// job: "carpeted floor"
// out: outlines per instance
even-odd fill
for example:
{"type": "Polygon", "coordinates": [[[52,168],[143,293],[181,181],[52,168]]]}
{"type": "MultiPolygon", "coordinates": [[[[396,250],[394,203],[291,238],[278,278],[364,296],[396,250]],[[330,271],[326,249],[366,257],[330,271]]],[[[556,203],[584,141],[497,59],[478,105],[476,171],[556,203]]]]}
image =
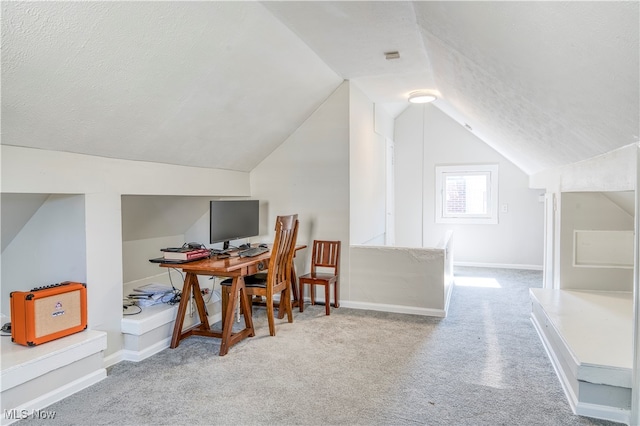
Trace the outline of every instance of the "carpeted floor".
{"type": "Polygon", "coordinates": [[[309,306],[302,315],[296,310],[294,323],[278,322],[276,337],[269,337],[264,311],[255,309],[256,337],[245,340],[231,348],[227,357],[217,357],[219,340],[197,337],[186,338],[177,349],[168,349],[139,363],[122,362],[110,368],[106,380],[46,408],[57,413],[53,420],[24,420],[19,424],[76,425],[184,425],[272,425],[609,425],[613,423],[573,415],[557,378],[529,318],[530,308],[528,288],[541,286],[542,272],[478,268],[455,268],[456,281],[448,317],[443,319],[340,308],[325,316],[323,306],[309,306]]]}

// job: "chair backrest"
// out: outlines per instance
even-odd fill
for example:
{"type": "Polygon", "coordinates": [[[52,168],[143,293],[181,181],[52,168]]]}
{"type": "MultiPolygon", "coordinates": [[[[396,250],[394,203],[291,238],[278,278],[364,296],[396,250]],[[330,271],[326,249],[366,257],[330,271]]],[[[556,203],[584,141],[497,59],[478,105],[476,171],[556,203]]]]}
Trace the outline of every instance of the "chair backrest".
{"type": "Polygon", "coordinates": [[[269,263],[267,281],[267,289],[272,289],[279,284],[285,281],[290,281],[298,229],[299,222],[297,218],[297,214],[286,216],[277,216],[276,222],[274,242],[271,251],[272,254],[269,263]]]}
{"type": "Polygon", "coordinates": [[[327,268],[333,269],[334,275],[339,276],[339,270],[341,241],[332,241],[314,240],[313,244],[311,264],[311,272],[316,273],[316,267],[327,268]]]}

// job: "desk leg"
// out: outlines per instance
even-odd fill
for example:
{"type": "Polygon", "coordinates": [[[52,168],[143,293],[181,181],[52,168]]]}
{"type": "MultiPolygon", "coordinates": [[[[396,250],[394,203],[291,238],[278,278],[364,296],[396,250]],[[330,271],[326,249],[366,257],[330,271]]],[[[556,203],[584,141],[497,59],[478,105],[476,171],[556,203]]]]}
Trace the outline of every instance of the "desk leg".
{"type": "Polygon", "coordinates": [[[197,275],[187,272],[184,283],[173,332],[170,348],[174,348],[178,346],[181,339],[190,335],[190,332],[183,333],[182,330],[185,316],[190,297],[192,294],[195,300],[201,324],[197,327],[202,330],[209,331],[210,329],[204,303],[197,278],[197,275]]]}
{"type": "Polygon", "coordinates": [[[241,333],[235,334],[232,342],[233,315],[236,302],[238,295],[240,298],[240,303],[244,318],[245,324],[245,329],[249,337],[255,336],[250,307],[246,295],[243,277],[234,277],[230,291],[230,296],[227,302],[226,310],[223,321],[223,327],[219,355],[223,356],[227,354],[229,347],[241,338],[241,333]]]}
{"type": "Polygon", "coordinates": [[[193,295],[199,315],[200,323],[199,330],[210,331],[210,326],[206,309],[204,301],[197,277],[198,276],[192,273],[192,287],[193,295]]]}

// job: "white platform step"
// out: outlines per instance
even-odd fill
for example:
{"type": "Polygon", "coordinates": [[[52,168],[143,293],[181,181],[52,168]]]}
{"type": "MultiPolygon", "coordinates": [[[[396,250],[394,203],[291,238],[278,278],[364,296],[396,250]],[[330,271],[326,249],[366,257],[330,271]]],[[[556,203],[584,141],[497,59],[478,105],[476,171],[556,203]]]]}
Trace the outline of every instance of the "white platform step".
{"type": "MultiPolygon", "coordinates": [[[[124,336],[124,348],[122,356],[123,360],[138,362],[169,347],[177,314],[178,305],[159,304],[143,308],[139,314],[124,316],[121,322],[121,330],[124,336]]],[[[206,305],[209,323],[213,324],[221,320],[221,307],[220,302],[212,302],[206,305]]],[[[195,324],[199,323],[199,317],[194,304],[193,309],[188,309],[183,326],[183,330],[195,324]]],[[[127,311],[135,312],[138,307],[128,307],[127,311]]]]}
{"type": "Polygon", "coordinates": [[[2,420],[3,425],[10,424],[49,405],[98,382],[106,377],[106,370],[103,365],[103,352],[107,346],[107,333],[99,331],[87,330],[40,345],[32,347],[23,346],[13,343],[7,338],[0,340],[0,351],[2,356],[0,377],[2,420]]]}
{"type": "Polygon", "coordinates": [[[629,422],[632,380],[632,320],[633,316],[632,293],[625,292],[531,289],[532,310],[531,319],[538,332],[557,373],[572,408],[576,414],[625,423],[629,422]]]}

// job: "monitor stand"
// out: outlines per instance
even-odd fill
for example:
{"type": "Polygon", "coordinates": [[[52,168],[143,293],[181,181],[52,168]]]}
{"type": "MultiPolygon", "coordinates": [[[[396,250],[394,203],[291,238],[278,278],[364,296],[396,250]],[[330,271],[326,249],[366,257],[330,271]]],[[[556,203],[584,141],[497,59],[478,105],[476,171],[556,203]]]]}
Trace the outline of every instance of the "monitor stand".
{"type": "Polygon", "coordinates": [[[226,254],[230,252],[231,251],[229,247],[230,247],[229,241],[224,241],[222,250],[218,249],[211,249],[212,254],[226,254]]]}

